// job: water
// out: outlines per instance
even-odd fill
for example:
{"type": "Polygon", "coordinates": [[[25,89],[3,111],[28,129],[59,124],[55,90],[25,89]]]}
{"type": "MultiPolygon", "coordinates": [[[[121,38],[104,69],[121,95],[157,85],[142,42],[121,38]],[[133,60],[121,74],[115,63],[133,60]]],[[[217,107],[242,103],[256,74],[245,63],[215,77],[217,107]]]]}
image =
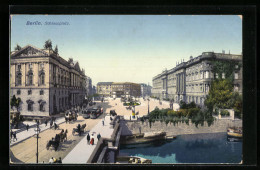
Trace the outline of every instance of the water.
{"type": "Polygon", "coordinates": [[[143,144],[129,145],[120,145],[120,156],[138,156],[152,160],[152,163],[240,163],[242,159],[242,141],[236,142],[228,142],[226,133],[215,133],[213,134],[207,134],[185,135],[177,136],[177,139],[168,141],[165,140],[161,141],[147,143],[143,144]]]}

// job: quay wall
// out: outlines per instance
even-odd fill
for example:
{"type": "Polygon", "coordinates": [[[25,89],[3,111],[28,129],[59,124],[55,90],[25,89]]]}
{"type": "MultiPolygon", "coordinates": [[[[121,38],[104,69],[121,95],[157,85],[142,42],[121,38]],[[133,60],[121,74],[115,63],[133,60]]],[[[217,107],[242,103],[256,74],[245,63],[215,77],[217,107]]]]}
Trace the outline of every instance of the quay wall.
{"type": "Polygon", "coordinates": [[[190,121],[188,126],[186,123],[181,123],[175,124],[175,126],[172,124],[168,123],[167,127],[165,123],[166,122],[155,121],[157,122],[152,123],[151,129],[148,121],[143,122],[139,121],[129,121],[125,120],[120,122],[121,123],[122,131],[121,135],[131,135],[140,133],[153,132],[163,131],[167,133],[167,135],[175,135],[192,134],[207,133],[211,133],[226,132],[227,128],[231,126],[237,126],[242,127],[242,120],[219,119],[218,119],[214,121],[214,123],[210,126],[209,127],[206,121],[203,126],[199,125],[198,126],[197,128],[194,123],[193,125],[190,121]]]}

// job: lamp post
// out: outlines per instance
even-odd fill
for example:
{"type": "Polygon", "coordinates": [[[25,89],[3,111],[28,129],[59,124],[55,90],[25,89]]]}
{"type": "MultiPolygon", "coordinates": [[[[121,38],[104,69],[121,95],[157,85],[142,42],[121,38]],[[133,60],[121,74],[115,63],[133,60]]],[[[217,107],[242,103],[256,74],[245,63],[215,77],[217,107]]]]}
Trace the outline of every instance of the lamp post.
{"type": "Polygon", "coordinates": [[[148,99],[148,116],[149,114],[149,103],[150,99],[148,97],[147,101],[148,99]]]}
{"type": "Polygon", "coordinates": [[[36,136],[37,140],[37,146],[36,159],[36,163],[38,163],[38,141],[40,130],[38,122],[37,123],[37,127],[34,129],[35,131],[36,136]]]}

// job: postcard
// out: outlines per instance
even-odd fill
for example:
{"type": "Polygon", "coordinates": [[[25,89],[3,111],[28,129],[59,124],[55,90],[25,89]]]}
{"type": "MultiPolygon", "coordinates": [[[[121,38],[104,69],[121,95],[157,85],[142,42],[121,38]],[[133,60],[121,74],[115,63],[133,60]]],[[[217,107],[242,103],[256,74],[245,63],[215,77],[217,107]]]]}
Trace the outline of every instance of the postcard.
{"type": "Polygon", "coordinates": [[[48,15],[10,14],[10,21],[10,146],[10,165],[23,164],[130,164],[242,164],[243,126],[243,61],[242,38],[242,15],[58,15],[48,15]]]}

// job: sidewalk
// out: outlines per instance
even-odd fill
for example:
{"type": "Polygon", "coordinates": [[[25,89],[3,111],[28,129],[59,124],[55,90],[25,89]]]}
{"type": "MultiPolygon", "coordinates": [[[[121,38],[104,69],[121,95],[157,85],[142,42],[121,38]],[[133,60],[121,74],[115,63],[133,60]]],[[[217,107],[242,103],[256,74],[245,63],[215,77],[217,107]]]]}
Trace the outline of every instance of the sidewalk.
{"type": "Polygon", "coordinates": [[[97,134],[100,133],[101,135],[101,137],[107,138],[111,138],[112,132],[113,134],[113,129],[109,123],[110,123],[110,116],[106,116],[105,118],[104,127],[102,124],[102,120],[99,121],[97,125],[92,128],[89,133],[91,137],[92,132],[93,134],[94,132],[94,145],[88,145],[87,142],[87,138],[86,140],[87,132],[84,137],[70,152],[62,161],[62,163],[67,164],[77,164],[75,163],[82,164],[86,164],[90,156],[95,148],[98,141],[97,138],[97,134]]]}
{"type": "MultiPolygon", "coordinates": [[[[31,124],[27,132],[26,128],[25,130],[19,130],[21,129],[16,130],[18,131],[16,135],[17,139],[17,141],[15,140],[16,141],[11,140],[10,145],[11,146],[12,146],[31,137],[35,135],[35,131],[34,130],[36,127],[36,123],[30,122],[31,124]]],[[[50,128],[50,121],[48,121],[48,125],[46,127],[45,123],[39,125],[39,127],[41,131],[41,132],[45,130],[50,128]]],[[[61,118],[57,118],[55,122],[57,125],[62,123],[66,121],[65,120],[64,117],[59,117],[61,118]]]]}

